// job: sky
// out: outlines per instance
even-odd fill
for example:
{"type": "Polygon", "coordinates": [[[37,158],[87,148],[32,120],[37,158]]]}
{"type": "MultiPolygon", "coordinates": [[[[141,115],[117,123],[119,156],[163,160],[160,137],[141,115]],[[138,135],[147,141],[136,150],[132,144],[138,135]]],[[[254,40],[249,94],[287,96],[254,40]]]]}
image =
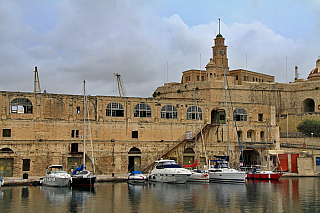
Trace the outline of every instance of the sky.
{"type": "Polygon", "coordinates": [[[316,61],[320,56],[320,0],[248,0],[244,1],[234,0],[204,0],[200,1],[188,0],[59,0],[52,1],[31,0],[0,0],[0,91],[34,92],[34,69],[38,69],[41,90],[50,93],[78,95],[83,93],[83,80],[86,80],[86,90],[89,95],[118,96],[115,73],[120,73],[126,97],[151,97],[156,88],[168,82],[181,82],[182,72],[191,69],[204,69],[212,56],[212,47],[219,30],[217,19],[221,19],[220,31],[228,48],[229,70],[244,69],[274,76],[277,83],[294,82],[294,67],[298,66],[299,78],[307,78],[310,72],[316,65],[316,61]]]}

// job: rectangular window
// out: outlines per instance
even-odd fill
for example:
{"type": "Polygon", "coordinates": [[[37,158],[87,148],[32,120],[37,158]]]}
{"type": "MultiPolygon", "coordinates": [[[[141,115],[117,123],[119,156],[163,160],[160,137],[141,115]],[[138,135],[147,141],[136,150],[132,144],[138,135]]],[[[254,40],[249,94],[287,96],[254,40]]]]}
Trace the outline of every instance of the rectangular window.
{"type": "Polygon", "coordinates": [[[132,138],[138,138],[138,131],[132,131],[132,138]]]}
{"type": "Polygon", "coordinates": [[[258,121],[262,122],[263,120],[263,114],[258,114],[258,121]]]}
{"type": "Polygon", "coordinates": [[[80,114],[80,107],[76,107],[76,114],[80,114]]]}
{"type": "Polygon", "coordinates": [[[79,138],[79,130],[72,130],[71,135],[72,138],[79,138]]]}
{"type": "Polygon", "coordinates": [[[11,137],[11,129],[3,129],[3,133],[2,136],[5,137],[11,137]]]}
{"type": "Polygon", "coordinates": [[[252,138],[252,132],[247,132],[247,138],[252,138]]]}
{"type": "Polygon", "coordinates": [[[238,80],[238,75],[236,75],[236,80],[238,80]]]}
{"type": "Polygon", "coordinates": [[[201,76],[201,81],[204,81],[204,76],[201,76]]]}
{"type": "Polygon", "coordinates": [[[197,76],[197,81],[199,81],[199,76],[197,76]]]}
{"type": "Polygon", "coordinates": [[[30,171],[30,159],[23,159],[23,171],[30,171]]]}
{"type": "Polygon", "coordinates": [[[71,152],[78,152],[78,143],[72,143],[71,146],[71,152]]]}

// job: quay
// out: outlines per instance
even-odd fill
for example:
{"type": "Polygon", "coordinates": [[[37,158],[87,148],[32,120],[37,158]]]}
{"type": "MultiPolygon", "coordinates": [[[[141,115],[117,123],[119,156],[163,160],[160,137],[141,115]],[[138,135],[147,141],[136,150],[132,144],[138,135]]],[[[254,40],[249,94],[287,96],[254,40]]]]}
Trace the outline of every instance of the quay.
{"type": "MultiPolygon", "coordinates": [[[[10,186],[38,186],[40,185],[40,181],[42,177],[38,176],[31,176],[26,179],[25,179],[22,177],[4,177],[4,185],[1,187],[10,186]]],[[[129,175],[129,173],[127,174],[119,174],[111,175],[113,174],[107,175],[97,175],[96,182],[127,182],[127,179],[129,175]]]]}
{"type": "MultiPolygon", "coordinates": [[[[39,186],[40,184],[40,178],[42,178],[43,177],[35,176],[30,176],[32,177],[28,177],[28,179],[23,179],[23,177],[19,178],[20,177],[4,177],[4,185],[1,187],[12,186],[39,186]]],[[[97,175],[96,182],[127,182],[127,179],[130,173],[126,174],[119,174],[101,175],[97,175]]],[[[296,173],[284,172],[282,178],[303,177],[320,177],[320,173],[308,174],[300,174],[296,173]]]]}

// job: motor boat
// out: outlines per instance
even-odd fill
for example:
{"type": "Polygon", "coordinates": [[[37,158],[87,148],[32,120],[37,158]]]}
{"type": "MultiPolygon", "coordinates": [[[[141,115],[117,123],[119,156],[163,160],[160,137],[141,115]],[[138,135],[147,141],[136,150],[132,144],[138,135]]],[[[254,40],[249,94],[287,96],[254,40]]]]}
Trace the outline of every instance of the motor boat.
{"type": "Polygon", "coordinates": [[[210,181],[227,182],[245,182],[246,180],[247,175],[245,171],[242,171],[231,168],[229,168],[228,161],[226,160],[221,159],[217,160],[210,160],[210,162],[216,162],[216,165],[214,166],[210,166],[208,170],[209,174],[210,181]]]}
{"type": "Polygon", "coordinates": [[[258,168],[254,168],[253,171],[248,173],[247,176],[248,179],[256,179],[273,180],[278,180],[282,177],[283,173],[279,172],[269,171],[268,170],[264,171],[258,168]]]}
{"type": "Polygon", "coordinates": [[[49,186],[56,186],[63,187],[68,186],[71,176],[65,171],[62,165],[52,165],[47,168],[45,176],[42,178],[41,183],[42,185],[49,186]]]}
{"type": "Polygon", "coordinates": [[[165,160],[161,159],[161,160],[155,162],[152,169],[149,172],[148,180],[151,181],[159,182],[172,183],[186,183],[187,179],[191,176],[191,171],[183,168],[173,160],[165,160]]]}
{"type": "Polygon", "coordinates": [[[190,182],[200,182],[209,183],[209,174],[207,170],[193,169],[195,170],[191,170],[191,174],[188,179],[187,181],[190,182]]]}
{"type": "Polygon", "coordinates": [[[143,174],[141,171],[132,171],[130,175],[128,177],[128,183],[145,183],[147,179],[148,178],[144,175],[143,174]]]}

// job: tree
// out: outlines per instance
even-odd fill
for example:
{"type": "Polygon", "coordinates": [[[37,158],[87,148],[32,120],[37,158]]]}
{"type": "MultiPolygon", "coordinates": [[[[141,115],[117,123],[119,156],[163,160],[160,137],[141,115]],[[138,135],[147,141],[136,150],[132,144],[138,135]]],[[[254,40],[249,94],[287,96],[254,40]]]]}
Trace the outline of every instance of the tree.
{"type": "Polygon", "coordinates": [[[309,119],[305,119],[307,120],[303,120],[298,126],[297,129],[301,132],[307,136],[311,136],[311,133],[314,133],[314,137],[319,137],[320,135],[320,122],[315,120],[309,119]]]}

